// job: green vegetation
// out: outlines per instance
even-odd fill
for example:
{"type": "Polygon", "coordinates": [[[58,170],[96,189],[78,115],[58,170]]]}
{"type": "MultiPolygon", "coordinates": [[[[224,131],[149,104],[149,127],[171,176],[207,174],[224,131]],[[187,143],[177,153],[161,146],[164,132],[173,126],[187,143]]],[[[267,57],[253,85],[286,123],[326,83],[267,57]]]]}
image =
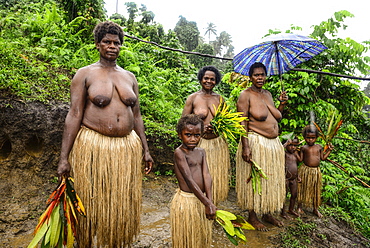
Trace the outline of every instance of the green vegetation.
{"type": "MultiPolygon", "coordinates": [[[[17,99],[25,102],[40,101],[49,104],[55,100],[68,102],[70,81],[77,69],[98,60],[98,54],[93,43],[91,32],[96,22],[106,18],[100,1],[78,1],[78,8],[71,8],[66,1],[41,0],[37,3],[25,0],[19,1],[0,1],[0,97],[4,99],[17,99]]],[[[325,127],[329,109],[335,108],[341,115],[344,121],[336,137],[331,141],[336,148],[329,157],[343,166],[349,173],[344,172],[328,162],[323,162],[321,166],[324,180],[323,197],[323,204],[346,212],[358,230],[370,239],[370,190],[353,178],[353,174],[369,184],[370,174],[368,159],[370,155],[369,143],[357,141],[368,141],[370,137],[370,119],[362,107],[370,105],[369,99],[352,80],[342,78],[303,72],[291,71],[283,75],[284,85],[290,99],[280,126],[283,135],[294,133],[302,139],[300,133],[303,127],[314,120],[321,127],[325,127]]],[[[230,104],[231,109],[235,109],[235,102],[240,91],[248,85],[248,80],[235,78],[231,73],[232,69],[229,62],[200,58],[166,50],[126,37],[118,64],[136,75],[139,83],[141,108],[148,136],[153,138],[154,145],[167,144],[163,149],[172,149],[177,139],[174,129],[181,112],[186,97],[199,89],[196,74],[199,67],[211,63],[219,67],[225,75],[217,90],[230,104]]],[[[329,49],[307,62],[300,64],[300,68],[319,70],[340,74],[355,75],[357,71],[367,75],[370,68],[370,58],[362,56],[369,48],[370,42],[359,43],[349,38],[343,39],[337,37],[337,33],[345,27],[345,19],[353,16],[348,11],[339,11],[326,21],[314,26],[312,37],[324,43],[329,49]]],[[[127,34],[177,49],[185,47],[179,40],[175,31],[164,32],[162,25],[155,22],[153,13],[142,6],[138,8],[133,2],[125,4],[130,14],[128,19],[116,13],[110,18],[123,26],[127,34]]],[[[215,42],[192,44],[191,50],[213,52],[215,56],[223,45],[231,56],[232,52],[231,37],[225,32],[221,32],[215,42]]],[[[278,77],[272,76],[266,86],[276,100],[281,87],[278,77]]],[[[230,152],[235,155],[235,142],[230,142],[230,152]]],[[[207,34],[214,33],[215,27],[210,23],[207,34]]],[[[289,31],[293,31],[298,27],[291,27],[289,31]]],[[[188,22],[196,29],[194,23],[188,22]]]]}
{"type": "MultiPolygon", "coordinates": [[[[314,223],[305,223],[299,218],[290,226],[286,227],[286,231],[279,234],[282,242],[282,247],[289,248],[307,248],[311,241],[311,238],[316,229],[316,224],[314,223]]],[[[325,239],[325,236],[320,238],[325,239]]]]}

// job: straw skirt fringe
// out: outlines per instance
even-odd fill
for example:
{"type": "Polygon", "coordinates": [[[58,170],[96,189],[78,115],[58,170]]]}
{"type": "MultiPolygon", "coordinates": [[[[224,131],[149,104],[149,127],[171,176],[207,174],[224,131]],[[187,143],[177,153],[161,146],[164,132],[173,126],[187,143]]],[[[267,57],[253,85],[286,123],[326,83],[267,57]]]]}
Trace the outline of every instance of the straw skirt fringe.
{"type": "Polygon", "coordinates": [[[170,210],[172,245],[173,248],[204,248],[211,247],[212,239],[212,221],[206,218],[205,207],[197,197],[192,193],[185,192],[178,189],[172,200],[170,210]]]}
{"type": "Polygon", "coordinates": [[[125,137],[110,137],[102,135],[97,132],[82,126],[76,138],[76,139],[69,158],[72,166],[75,183],[75,188],[81,199],[86,209],[87,217],[83,217],[79,218],[77,234],[78,247],[82,248],[91,247],[126,247],[132,242],[139,231],[139,227],[141,206],[141,200],[142,176],[141,172],[142,162],[142,148],[140,140],[137,134],[133,131],[125,137]]]}
{"type": "Polygon", "coordinates": [[[251,174],[251,165],[242,159],[242,145],[240,141],[236,155],[236,183],[237,201],[239,206],[244,209],[253,210],[258,214],[272,213],[281,210],[285,199],[286,186],[285,185],[285,158],[284,149],[278,137],[274,139],[269,139],[261,135],[254,133],[248,133],[248,139],[252,154],[252,158],[262,169],[265,173],[268,179],[261,178],[261,184],[262,194],[254,193],[252,187],[252,183],[250,180],[247,184],[247,181],[251,174]]]}
{"type": "Polygon", "coordinates": [[[230,160],[230,156],[227,142],[220,136],[213,139],[201,139],[198,146],[202,148],[206,151],[206,155],[208,167],[211,175],[212,181],[212,191],[213,201],[216,206],[220,202],[224,201],[228,197],[229,187],[229,178],[230,160]]]}
{"type": "Polygon", "coordinates": [[[319,167],[310,167],[303,164],[299,167],[298,174],[301,178],[302,182],[298,184],[298,202],[303,204],[306,207],[311,207],[318,208],[321,204],[322,177],[321,171],[319,167]]]}

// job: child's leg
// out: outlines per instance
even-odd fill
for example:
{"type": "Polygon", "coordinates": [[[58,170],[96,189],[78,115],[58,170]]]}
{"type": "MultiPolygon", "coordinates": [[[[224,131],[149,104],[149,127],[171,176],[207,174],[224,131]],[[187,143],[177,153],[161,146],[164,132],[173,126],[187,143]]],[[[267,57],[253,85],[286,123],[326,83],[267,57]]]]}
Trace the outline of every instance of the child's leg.
{"type": "Polygon", "coordinates": [[[288,213],[289,213],[298,217],[299,215],[298,213],[294,211],[294,209],[297,197],[297,179],[294,179],[289,181],[289,186],[291,194],[290,203],[288,213]]]}
{"type": "MultiPolygon", "coordinates": [[[[290,218],[287,214],[285,210],[285,200],[281,211],[281,217],[285,218],[283,219],[288,219],[290,218]]],[[[289,180],[286,180],[286,190],[287,194],[289,190],[288,183],[289,185],[289,180]]]]}

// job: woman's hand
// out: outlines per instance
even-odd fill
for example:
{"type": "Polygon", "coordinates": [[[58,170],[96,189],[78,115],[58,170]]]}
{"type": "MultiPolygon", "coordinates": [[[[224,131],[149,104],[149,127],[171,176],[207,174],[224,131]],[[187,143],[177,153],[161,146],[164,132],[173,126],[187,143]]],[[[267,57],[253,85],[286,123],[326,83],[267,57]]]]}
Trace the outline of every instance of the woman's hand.
{"type": "Polygon", "coordinates": [[[252,156],[251,152],[251,149],[248,147],[243,147],[242,152],[242,156],[243,160],[247,162],[252,162],[250,161],[252,156]]]}
{"type": "Polygon", "coordinates": [[[288,100],[288,97],[286,93],[286,91],[282,91],[284,92],[281,92],[280,97],[279,95],[278,99],[281,103],[281,104],[285,105],[288,100]]]}
{"type": "Polygon", "coordinates": [[[208,124],[204,126],[204,132],[207,133],[213,133],[213,128],[211,124],[208,124]]]}
{"type": "Polygon", "coordinates": [[[153,165],[154,162],[149,152],[145,152],[144,156],[145,166],[144,170],[145,174],[149,174],[151,172],[153,165]]]}
{"type": "Polygon", "coordinates": [[[70,163],[66,160],[67,161],[60,161],[58,164],[57,172],[59,180],[60,183],[62,177],[65,176],[67,179],[70,175],[71,167],[70,163]]]}

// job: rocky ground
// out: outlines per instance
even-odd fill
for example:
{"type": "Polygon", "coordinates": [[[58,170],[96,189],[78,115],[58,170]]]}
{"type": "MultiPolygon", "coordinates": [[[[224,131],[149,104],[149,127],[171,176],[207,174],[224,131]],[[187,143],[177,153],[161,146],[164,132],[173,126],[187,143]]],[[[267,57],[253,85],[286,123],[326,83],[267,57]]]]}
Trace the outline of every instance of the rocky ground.
{"type": "MultiPolygon", "coordinates": [[[[38,103],[26,104],[22,102],[0,99],[0,247],[19,248],[27,246],[32,238],[32,232],[37,222],[37,219],[45,209],[45,201],[57,185],[55,174],[64,119],[68,109],[67,105],[58,103],[48,106],[38,103]]],[[[267,232],[245,231],[248,240],[246,244],[240,244],[239,247],[344,247],[370,247],[370,241],[364,238],[361,234],[357,233],[347,224],[329,217],[319,219],[307,212],[300,220],[284,220],[285,227],[281,228],[266,225],[271,229],[267,232]]],[[[165,175],[164,171],[170,171],[172,160],[172,150],[152,145],[149,138],[149,143],[157,166],[156,170],[160,170],[162,175],[151,174],[143,178],[143,210],[141,218],[141,232],[133,247],[171,247],[169,215],[169,204],[177,186],[175,175],[165,175]]],[[[247,217],[247,213],[236,206],[236,197],[234,189],[231,189],[228,199],[217,207],[247,217]]],[[[220,227],[215,223],[213,230],[213,247],[234,247],[226,238],[220,227]]]]}

